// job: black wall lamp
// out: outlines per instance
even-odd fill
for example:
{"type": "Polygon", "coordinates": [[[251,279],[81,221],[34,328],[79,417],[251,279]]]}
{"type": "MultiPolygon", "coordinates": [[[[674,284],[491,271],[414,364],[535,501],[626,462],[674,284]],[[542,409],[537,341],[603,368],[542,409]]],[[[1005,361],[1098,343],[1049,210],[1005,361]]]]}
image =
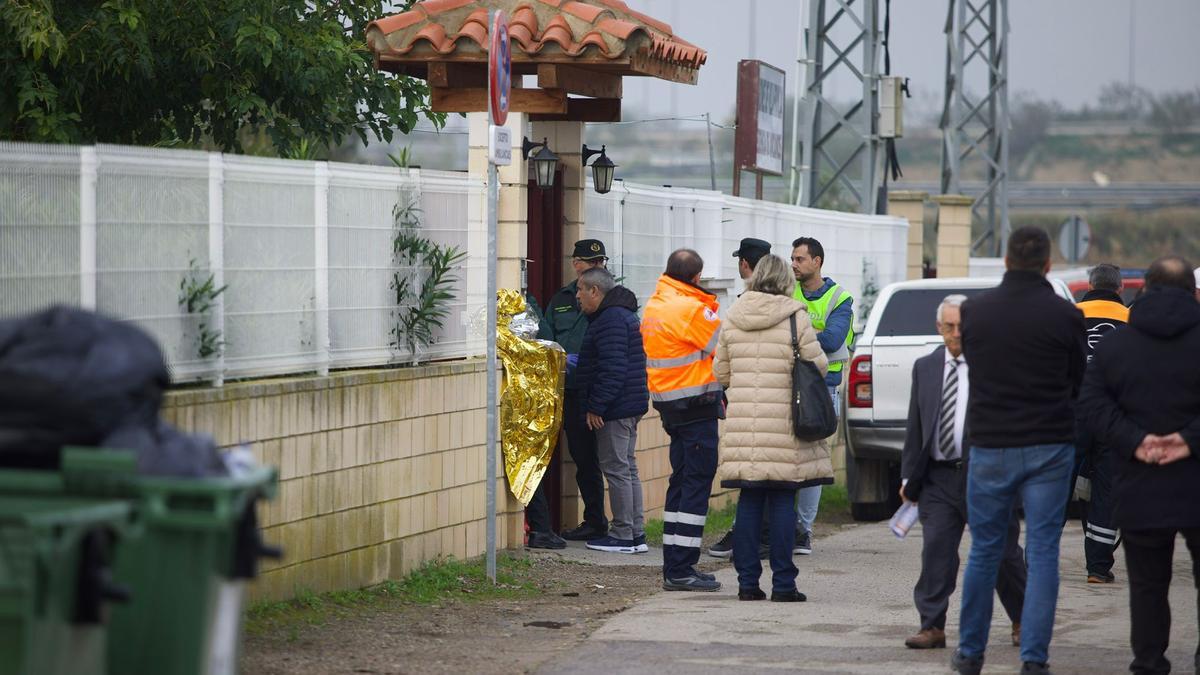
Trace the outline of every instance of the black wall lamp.
{"type": "Polygon", "coordinates": [[[606,155],[606,146],[602,145],[601,150],[589,149],[585,143],[582,148],[582,162],[585,167],[590,157],[597,154],[601,155],[592,163],[594,190],[600,194],[607,194],[611,189],[612,183],[616,166],[606,155]]]}
{"type": "Polygon", "coordinates": [[[534,143],[524,136],[522,147],[522,155],[527,159],[531,159],[535,168],[536,183],[539,189],[546,190],[553,187],[555,173],[559,159],[557,155],[548,149],[548,139],[544,138],[543,143],[534,143]],[[536,148],[540,148],[535,155],[531,158],[529,153],[536,148]]]}

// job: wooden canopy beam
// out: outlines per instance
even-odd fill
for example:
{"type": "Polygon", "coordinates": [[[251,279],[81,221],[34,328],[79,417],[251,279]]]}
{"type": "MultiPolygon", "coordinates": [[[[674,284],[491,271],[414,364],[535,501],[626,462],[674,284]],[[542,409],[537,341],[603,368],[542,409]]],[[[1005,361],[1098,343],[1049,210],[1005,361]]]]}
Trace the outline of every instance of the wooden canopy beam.
{"type": "MultiPolygon", "coordinates": [[[[534,114],[565,114],[568,110],[568,100],[566,91],[559,89],[522,89],[514,88],[510,90],[509,110],[513,112],[522,112],[534,114]]],[[[431,88],[431,109],[436,112],[488,112],[488,91],[486,87],[464,88],[435,87],[431,88]]]]}
{"type": "Polygon", "coordinates": [[[537,67],[538,86],[544,89],[563,89],[572,94],[603,99],[620,99],[622,95],[622,76],[606,73],[599,73],[594,70],[556,64],[541,63],[537,67]]]}
{"type": "Polygon", "coordinates": [[[567,111],[563,114],[531,114],[531,121],[569,121],[592,122],[618,122],[621,118],[621,100],[617,98],[567,98],[567,111]]]}
{"type": "Polygon", "coordinates": [[[430,62],[428,66],[428,82],[431,87],[452,88],[487,88],[487,65],[481,65],[461,63],[430,62]]]}

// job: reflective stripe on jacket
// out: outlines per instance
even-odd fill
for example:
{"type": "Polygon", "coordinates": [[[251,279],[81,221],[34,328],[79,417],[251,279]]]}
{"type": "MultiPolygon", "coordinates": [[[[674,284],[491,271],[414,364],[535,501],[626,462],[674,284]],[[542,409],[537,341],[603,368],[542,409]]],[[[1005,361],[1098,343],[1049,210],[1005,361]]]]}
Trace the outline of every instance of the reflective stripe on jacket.
{"type": "Polygon", "coordinates": [[[659,278],[654,294],[646,304],[641,329],[647,360],[647,380],[651,400],[667,425],[678,424],[723,417],[722,388],[713,374],[713,360],[719,335],[720,323],[717,313],[719,305],[716,297],[694,286],[663,275],[659,278]]]}
{"type": "MultiPolygon", "coordinates": [[[[797,283],[792,297],[806,303],[813,328],[818,332],[823,331],[830,313],[844,303],[851,300],[852,296],[839,285],[835,284],[831,285],[821,297],[814,300],[807,299],[804,294],[802,285],[797,283]]],[[[834,352],[826,352],[828,363],[829,372],[833,373],[840,372],[850,357],[850,346],[854,338],[852,323],[843,342],[834,352]]]]}

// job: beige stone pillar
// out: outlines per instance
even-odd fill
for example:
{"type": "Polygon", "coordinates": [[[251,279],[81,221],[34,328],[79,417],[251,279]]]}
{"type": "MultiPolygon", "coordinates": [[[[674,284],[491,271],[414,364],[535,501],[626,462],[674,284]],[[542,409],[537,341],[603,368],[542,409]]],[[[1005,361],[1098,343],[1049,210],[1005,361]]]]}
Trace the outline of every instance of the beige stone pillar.
{"type": "MultiPolygon", "coordinates": [[[[499,186],[497,237],[497,288],[520,288],[520,272],[522,261],[527,257],[528,163],[520,154],[521,139],[526,136],[527,115],[520,113],[509,113],[506,125],[511,131],[514,145],[512,165],[498,167],[499,186]]],[[[480,199],[482,203],[469,209],[469,220],[481,222],[484,238],[482,245],[486,248],[486,184],[488,173],[487,147],[488,143],[488,115],[484,113],[469,113],[469,144],[468,171],[471,178],[479,180],[485,187],[480,199]]]]}
{"type": "MultiPolygon", "coordinates": [[[[570,256],[575,242],[585,236],[585,215],[586,171],[582,166],[581,148],[584,142],[584,123],[575,121],[561,122],[534,121],[532,125],[531,141],[540,142],[545,139],[551,149],[560,159],[564,192],[563,210],[564,220],[562,237],[563,247],[562,255],[563,279],[568,280],[575,278],[570,256]]],[[[583,520],[583,506],[575,479],[576,468],[568,452],[563,452],[560,458],[560,483],[562,487],[560,507],[561,524],[565,528],[573,527],[583,520]]],[[[565,440],[559,445],[560,451],[566,450],[565,440]]]]}
{"type": "Polygon", "coordinates": [[[925,203],[929,196],[927,192],[913,191],[890,191],[888,195],[888,215],[898,216],[906,219],[909,224],[907,246],[906,278],[911,280],[923,278],[923,244],[925,203]]]}
{"type": "Polygon", "coordinates": [[[969,197],[961,195],[938,195],[933,198],[938,205],[937,258],[938,278],[968,276],[971,239],[972,206],[973,200],[969,197]]]}
{"type": "MultiPolygon", "coordinates": [[[[532,123],[532,140],[539,142],[546,138],[550,148],[560,159],[564,192],[564,228],[562,237],[563,247],[563,279],[572,279],[574,274],[570,259],[574,242],[585,236],[585,205],[587,169],[583,167],[581,151],[584,141],[585,123],[576,121],[558,122],[536,122],[532,123]]],[[[605,242],[611,252],[612,244],[605,242]]]]}

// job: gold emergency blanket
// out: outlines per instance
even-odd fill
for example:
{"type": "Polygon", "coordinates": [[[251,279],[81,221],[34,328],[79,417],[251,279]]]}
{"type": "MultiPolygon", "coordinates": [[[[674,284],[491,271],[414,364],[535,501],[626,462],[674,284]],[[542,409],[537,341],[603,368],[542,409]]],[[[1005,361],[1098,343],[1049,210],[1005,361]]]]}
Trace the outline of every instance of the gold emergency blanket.
{"type": "Polygon", "coordinates": [[[527,311],[526,303],[520,292],[508,288],[497,291],[497,354],[505,367],[500,397],[500,437],[506,473],[511,492],[522,504],[527,506],[547,468],[558,439],[563,417],[563,393],[565,381],[566,354],[558,344],[550,341],[520,338],[509,326],[513,318],[527,311]]]}

